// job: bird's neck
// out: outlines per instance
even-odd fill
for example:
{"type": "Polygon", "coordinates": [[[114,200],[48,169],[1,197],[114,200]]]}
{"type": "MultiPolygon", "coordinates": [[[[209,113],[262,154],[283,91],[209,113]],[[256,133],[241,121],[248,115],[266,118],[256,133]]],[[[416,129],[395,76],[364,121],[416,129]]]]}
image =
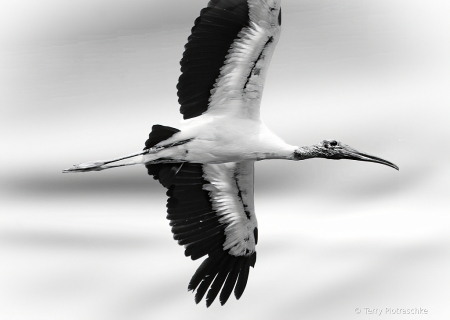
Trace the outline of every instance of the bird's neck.
{"type": "Polygon", "coordinates": [[[256,155],[257,160],[274,159],[281,159],[292,160],[296,161],[309,159],[312,158],[325,158],[325,155],[321,151],[321,150],[314,145],[308,146],[297,147],[286,145],[286,147],[275,152],[259,153],[256,155]]]}
{"type": "Polygon", "coordinates": [[[323,158],[324,156],[320,151],[315,145],[311,145],[313,146],[303,146],[296,149],[293,154],[292,159],[296,161],[309,159],[312,158],[323,158]]]}

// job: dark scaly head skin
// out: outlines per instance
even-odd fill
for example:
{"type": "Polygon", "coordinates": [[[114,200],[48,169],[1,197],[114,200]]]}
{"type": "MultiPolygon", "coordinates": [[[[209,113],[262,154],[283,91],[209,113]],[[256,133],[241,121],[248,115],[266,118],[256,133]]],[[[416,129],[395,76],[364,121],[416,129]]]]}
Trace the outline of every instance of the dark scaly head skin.
{"type": "Polygon", "coordinates": [[[301,160],[311,158],[323,158],[337,160],[344,159],[377,163],[389,166],[397,170],[399,170],[398,166],[384,159],[371,155],[358,151],[351,147],[336,140],[324,140],[317,144],[308,147],[304,147],[297,149],[294,153],[294,160],[301,160]]]}

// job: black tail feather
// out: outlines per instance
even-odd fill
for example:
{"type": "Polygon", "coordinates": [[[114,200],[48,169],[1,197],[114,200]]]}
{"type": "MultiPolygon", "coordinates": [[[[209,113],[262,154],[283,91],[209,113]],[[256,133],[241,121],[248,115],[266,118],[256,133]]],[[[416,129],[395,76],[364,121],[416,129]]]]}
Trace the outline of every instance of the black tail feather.
{"type": "Polygon", "coordinates": [[[176,133],[181,131],[177,129],[172,127],[171,127],[159,125],[154,125],[153,124],[151,133],[149,134],[149,138],[145,143],[145,148],[148,149],[165,140],[166,140],[175,134],[176,133]]]}
{"type": "MultiPolygon", "coordinates": [[[[183,164],[177,163],[172,164],[154,164],[146,165],[147,171],[148,169],[148,174],[153,176],[155,180],[159,180],[162,185],[167,188],[172,184],[175,177],[177,173],[181,168],[183,164]]],[[[153,147],[157,144],[169,138],[179,131],[178,129],[166,126],[158,125],[154,125],[148,139],[146,140],[145,145],[145,150],[153,147]]]]}

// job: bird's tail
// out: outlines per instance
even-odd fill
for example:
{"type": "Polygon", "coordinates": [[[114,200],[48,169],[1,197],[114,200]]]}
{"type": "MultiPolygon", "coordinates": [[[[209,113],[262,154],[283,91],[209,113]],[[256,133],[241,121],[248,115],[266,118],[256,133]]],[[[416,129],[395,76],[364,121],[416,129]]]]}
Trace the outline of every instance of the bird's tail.
{"type": "MultiPolygon", "coordinates": [[[[148,139],[145,143],[145,147],[143,151],[137,153],[111,160],[100,160],[83,163],[75,165],[63,171],[63,173],[81,172],[100,171],[111,168],[140,164],[144,164],[148,163],[150,157],[153,162],[151,155],[156,153],[162,149],[154,146],[162,141],[166,140],[179,131],[180,130],[174,128],[160,125],[154,125],[148,139]]],[[[148,169],[153,165],[148,164],[147,164],[148,169]]]]}
{"type": "MultiPolygon", "coordinates": [[[[158,164],[147,164],[146,166],[149,175],[152,175],[154,179],[159,180],[162,185],[167,188],[171,185],[176,175],[181,168],[184,163],[160,163],[158,164]]],[[[146,148],[152,148],[157,144],[163,141],[168,139],[180,130],[171,127],[159,125],[154,125],[148,139],[145,143],[146,148]]]]}

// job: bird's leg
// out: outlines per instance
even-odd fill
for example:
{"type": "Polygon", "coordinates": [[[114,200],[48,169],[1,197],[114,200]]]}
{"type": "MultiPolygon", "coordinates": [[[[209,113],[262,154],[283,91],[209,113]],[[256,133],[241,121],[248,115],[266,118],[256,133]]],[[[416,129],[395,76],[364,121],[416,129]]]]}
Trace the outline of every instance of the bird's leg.
{"type": "Polygon", "coordinates": [[[73,166],[63,171],[63,173],[78,172],[100,171],[111,168],[118,167],[140,164],[145,164],[168,163],[177,162],[175,163],[183,162],[182,159],[172,159],[169,157],[165,157],[163,158],[156,154],[160,152],[160,151],[173,148],[187,143],[193,139],[184,139],[186,140],[177,141],[168,144],[156,146],[149,148],[147,148],[142,151],[141,152],[111,160],[105,161],[98,160],[79,164],[73,166]]]}
{"type": "Polygon", "coordinates": [[[141,152],[122,157],[115,159],[104,161],[100,160],[83,163],[75,165],[67,169],[63,170],[63,173],[81,172],[98,171],[116,167],[129,166],[129,165],[142,164],[148,162],[148,157],[144,157],[147,155],[154,154],[162,149],[157,147],[155,148],[145,149],[141,152]]]}

